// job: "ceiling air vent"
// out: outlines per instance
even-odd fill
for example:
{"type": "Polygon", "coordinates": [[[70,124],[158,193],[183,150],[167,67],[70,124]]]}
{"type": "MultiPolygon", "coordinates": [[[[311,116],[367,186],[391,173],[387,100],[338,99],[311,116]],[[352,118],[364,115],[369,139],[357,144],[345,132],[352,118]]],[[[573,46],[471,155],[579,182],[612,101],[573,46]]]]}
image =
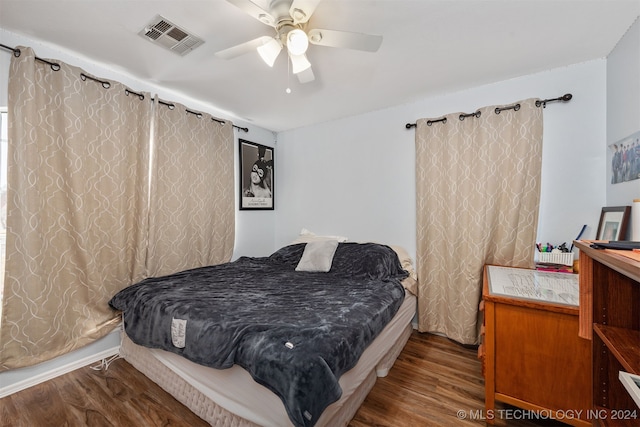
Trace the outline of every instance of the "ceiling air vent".
{"type": "Polygon", "coordinates": [[[179,27],[158,14],[154,19],[138,33],[141,36],[155,44],[160,45],[174,52],[179,55],[183,56],[204,43],[204,41],[198,37],[179,27]]]}

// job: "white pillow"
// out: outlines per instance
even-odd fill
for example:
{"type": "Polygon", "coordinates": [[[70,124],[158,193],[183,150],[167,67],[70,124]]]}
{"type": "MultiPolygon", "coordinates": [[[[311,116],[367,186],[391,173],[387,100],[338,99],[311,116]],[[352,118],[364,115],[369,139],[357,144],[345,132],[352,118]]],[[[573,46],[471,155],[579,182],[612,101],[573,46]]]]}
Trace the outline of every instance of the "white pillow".
{"type": "Polygon", "coordinates": [[[325,240],[321,241],[314,241],[306,244],[303,254],[295,270],[297,271],[320,272],[326,272],[330,271],[334,255],[339,243],[337,240],[325,240]]]}
{"type": "Polygon", "coordinates": [[[314,241],[336,240],[339,242],[343,242],[347,241],[347,237],[342,236],[324,235],[318,235],[304,228],[303,227],[298,237],[290,244],[306,243],[314,241]]]}

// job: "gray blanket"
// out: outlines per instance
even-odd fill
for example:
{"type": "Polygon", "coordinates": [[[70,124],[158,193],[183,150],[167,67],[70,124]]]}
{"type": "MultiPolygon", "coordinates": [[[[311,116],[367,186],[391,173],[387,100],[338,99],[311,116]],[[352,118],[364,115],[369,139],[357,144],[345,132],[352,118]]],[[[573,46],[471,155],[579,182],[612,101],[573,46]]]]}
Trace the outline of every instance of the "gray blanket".
{"type": "Polygon", "coordinates": [[[270,389],[281,398],[292,422],[297,426],[313,426],[327,406],[340,398],[342,392],[338,382],[341,375],[355,365],[363,352],[396,313],[405,297],[400,281],[407,276],[394,251],[385,245],[341,243],[336,251],[330,273],[296,272],[295,268],[304,250],[304,244],[286,246],[268,257],[260,258],[244,257],[230,263],[194,269],[158,278],[150,278],[122,290],[110,300],[111,308],[123,311],[126,334],[137,344],[170,351],[202,365],[222,369],[238,364],[247,370],[257,382],[270,389]]]}

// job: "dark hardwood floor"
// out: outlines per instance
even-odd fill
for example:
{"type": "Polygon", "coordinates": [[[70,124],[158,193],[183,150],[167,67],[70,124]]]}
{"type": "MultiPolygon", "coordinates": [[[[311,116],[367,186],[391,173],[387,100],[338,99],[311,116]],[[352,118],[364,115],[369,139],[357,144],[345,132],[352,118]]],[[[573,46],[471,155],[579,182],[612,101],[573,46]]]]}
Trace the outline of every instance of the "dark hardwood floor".
{"type": "MultiPolygon", "coordinates": [[[[457,426],[473,426],[484,425],[484,390],[480,364],[473,349],[468,349],[442,337],[414,332],[388,376],[380,378],[348,427],[457,426]]],[[[85,367],[41,384],[0,399],[0,425],[16,427],[103,426],[143,427],[150,426],[184,426],[195,427],[208,425],[122,359],[118,359],[104,372],[85,367]]],[[[495,426],[550,426],[556,424],[498,418],[495,426]]],[[[505,414],[512,414],[513,408],[501,407],[505,414]]]]}

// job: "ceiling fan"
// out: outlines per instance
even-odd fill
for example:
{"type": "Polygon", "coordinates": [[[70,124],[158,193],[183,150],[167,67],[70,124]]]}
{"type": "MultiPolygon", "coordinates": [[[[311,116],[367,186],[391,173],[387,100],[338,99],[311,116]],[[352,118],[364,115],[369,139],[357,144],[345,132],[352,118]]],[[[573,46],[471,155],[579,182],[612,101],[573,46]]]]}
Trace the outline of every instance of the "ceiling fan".
{"type": "Polygon", "coordinates": [[[309,43],[322,46],[353,49],[374,52],[378,50],[382,42],[382,36],[342,31],[323,29],[307,29],[309,19],[321,0],[270,0],[268,11],[249,0],[226,0],[261,22],[274,28],[276,33],[273,37],[263,36],[218,52],[214,55],[224,59],[231,59],[251,51],[255,49],[267,65],[272,67],[283,48],[286,46],[293,72],[301,83],[307,83],[315,79],[310,63],[306,57],[306,53],[309,43]]]}

